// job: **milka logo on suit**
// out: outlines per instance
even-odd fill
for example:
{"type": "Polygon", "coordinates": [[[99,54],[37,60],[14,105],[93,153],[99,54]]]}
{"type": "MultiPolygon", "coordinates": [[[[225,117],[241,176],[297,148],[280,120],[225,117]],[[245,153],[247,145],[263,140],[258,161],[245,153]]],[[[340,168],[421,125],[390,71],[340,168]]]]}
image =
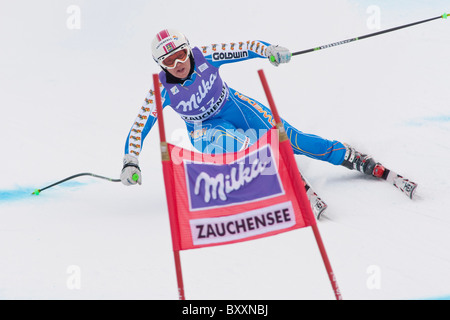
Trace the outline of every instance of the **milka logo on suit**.
{"type": "Polygon", "coordinates": [[[188,101],[182,101],[174,108],[178,110],[182,107],[184,112],[191,111],[194,109],[199,109],[202,103],[204,98],[207,96],[208,92],[212,89],[215,82],[218,77],[218,73],[213,73],[215,74],[211,74],[209,80],[206,81],[204,80],[201,81],[201,85],[198,86],[198,90],[196,93],[192,94],[190,100],[188,101]]]}

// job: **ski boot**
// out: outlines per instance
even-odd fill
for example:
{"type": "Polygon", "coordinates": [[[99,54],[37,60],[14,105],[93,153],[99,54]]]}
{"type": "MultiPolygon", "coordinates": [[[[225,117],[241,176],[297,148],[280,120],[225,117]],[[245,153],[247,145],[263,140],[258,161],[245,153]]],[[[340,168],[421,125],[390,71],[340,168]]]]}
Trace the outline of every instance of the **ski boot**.
{"type": "Polygon", "coordinates": [[[381,179],[386,170],[381,164],[376,162],[371,156],[363,154],[357,151],[352,147],[346,144],[344,144],[347,150],[344,159],[343,163],[341,165],[351,170],[356,170],[361,172],[367,175],[370,175],[381,179]]]}
{"type": "Polygon", "coordinates": [[[394,172],[386,168],[380,163],[376,162],[371,156],[361,153],[357,151],[352,147],[344,143],[347,149],[345,157],[343,162],[341,165],[349,169],[359,171],[367,175],[384,180],[392,184],[410,198],[412,199],[415,193],[416,189],[418,185],[414,182],[413,182],[394,172]]]}

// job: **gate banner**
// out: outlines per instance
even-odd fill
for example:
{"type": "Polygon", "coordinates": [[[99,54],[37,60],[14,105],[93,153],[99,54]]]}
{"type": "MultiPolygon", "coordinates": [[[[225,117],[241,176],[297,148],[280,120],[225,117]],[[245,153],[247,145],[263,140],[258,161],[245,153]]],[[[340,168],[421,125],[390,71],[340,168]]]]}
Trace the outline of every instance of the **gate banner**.
{"type": "Polygon", "coordinates": [[[175,208],[171,222],[177,224],[172,226],[174,250],[184,250],[235,243],[274,235],[284,232],[309,226],[309,220],[303,216],[293,189],[293,185],[285,162],[279,151],[278,129],[271,129],[254,145],[241,152],[216,155],[209,155],[193,152],[168,143],[175,198],[175,208]]]}

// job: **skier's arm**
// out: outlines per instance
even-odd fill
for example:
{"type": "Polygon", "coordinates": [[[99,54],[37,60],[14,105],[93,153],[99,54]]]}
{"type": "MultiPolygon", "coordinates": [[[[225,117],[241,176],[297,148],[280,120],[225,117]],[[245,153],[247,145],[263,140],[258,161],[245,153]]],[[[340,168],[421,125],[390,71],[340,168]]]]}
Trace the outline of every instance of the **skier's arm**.
{"type": "MultiPolygon", "coordinates": [[[[157,118],[156,104],[155,100],[154,91],[150,90],[147,95],[143,104],[127,137],[125,147],[124,166],[122,170],[121,179],[125,185],[132,185],[137,183],[141,184],[141,176],[138,159],[141,152],[143,143],[146,137],[156,122],[157,118]],[[137,181],[133,180],[133,175],[136,174],[139,178],[137,181]]],[[[162,97],[163,108],[170,104],[169,98],[164,88],[161,93],[162,97]]]]}
{"type": "Polygon", "coordinates": [[[285,48],[269,44],[269,43],[258,40],[254,40],[252,41],[240,42],[225,44],[227,43],[218,44],[214,44],[207,46],[202,46],[201,49],[204,56],[213,66],[218,67],[224,64],[243,61],[256,58],[269,58],[276,53],[282,52],[281,57],[284,59],[278,60],[278,54],[276,54],[275,61],[270,61],[275,65],[282,63],[289,62],[291,55],[289,51],[285,48]]]}
{"type": "Polygon", "coordinates": [[[257,40],[252,41],[229,43],[213,44],[206,46],[200,47],[204,56],[212,65],[219,68],[222,64],[238,62],[256,58],[267,58],[266,53],[267,47],[271,45],[269,43],[257,40]]]}

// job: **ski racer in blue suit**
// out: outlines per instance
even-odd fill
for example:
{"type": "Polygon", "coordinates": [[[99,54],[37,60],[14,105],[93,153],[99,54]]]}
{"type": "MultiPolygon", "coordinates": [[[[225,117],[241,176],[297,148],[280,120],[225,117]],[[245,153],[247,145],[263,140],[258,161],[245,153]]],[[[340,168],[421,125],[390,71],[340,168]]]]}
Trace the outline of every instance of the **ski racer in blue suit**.
{"type": "MultiPolygon", "coordinates": [[[[159,78],[161,82],[163,107],[171,106],[185,122],[189,137],[194,147],[200,152],[214,154],[243,150],[257,141],[260,136],[275,125],[271,112],[266,106],[236,90],[227,86],[220,76],[219,69],[222,65],[257,58],[267,59],[276,66],[290,61],[291,55],[288,49],[261,41],[251,41],[212,45],[192,48],[183,33],[169,29],[159,32],[152,42],[152,53],[154,59],[162,69],[159,78]]],[[[382,178],[385,169],[370,157],[360,153],[348,145],[301,132],[283,119],[283,123],[295,154],[301,155],[358,170],[366,174],[382,178]]],[[[150,90],[132,127],[126,141],[121,181],[126,185],[142,184],[138,158],[141,152],[143,142],[157,120],[154,91],[150,90]]]]}

